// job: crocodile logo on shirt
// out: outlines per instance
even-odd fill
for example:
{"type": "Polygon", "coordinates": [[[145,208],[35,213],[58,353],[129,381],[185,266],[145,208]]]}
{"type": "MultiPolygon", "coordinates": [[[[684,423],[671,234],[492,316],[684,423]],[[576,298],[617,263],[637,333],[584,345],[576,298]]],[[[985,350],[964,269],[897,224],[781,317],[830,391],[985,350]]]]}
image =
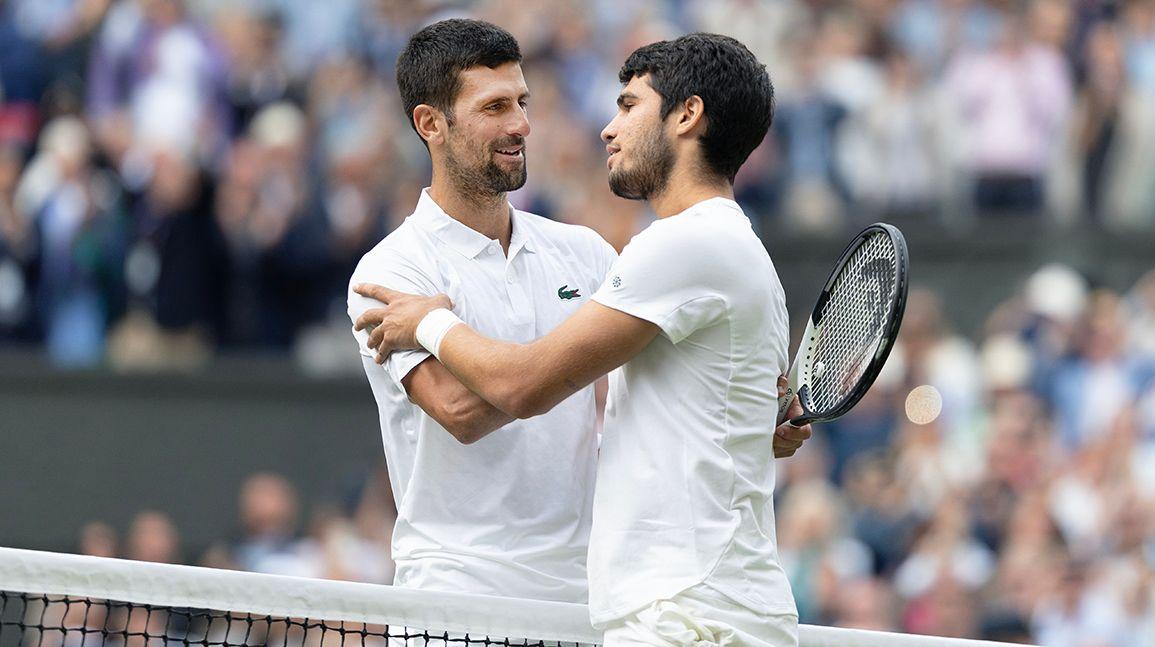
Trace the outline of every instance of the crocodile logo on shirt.
{"type": "Polygon", "coordinates": [[[568,283],[559,288],[557,293],[559,298],[563,300],[569,300],[581,297],[578,289],[568,290],[568,283]]]}

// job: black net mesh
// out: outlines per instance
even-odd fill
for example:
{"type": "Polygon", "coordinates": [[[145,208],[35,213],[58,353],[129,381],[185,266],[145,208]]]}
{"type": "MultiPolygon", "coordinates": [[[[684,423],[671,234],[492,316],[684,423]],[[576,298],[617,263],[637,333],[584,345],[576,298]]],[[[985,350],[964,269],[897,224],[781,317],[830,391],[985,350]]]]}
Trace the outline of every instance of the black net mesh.
{"type": "Polygon", "coordinates": [[[869,366],[881,342],[888,323],[891,307],[897,297],[898,283],[898,263],[893,242],[886,233],[878,232],[871,235],[855,250],[832,285],[829,298],[823,309],[819,335],[813,354],[808,409],[820,415],[833,411],[853,393],[869,366]]]}
{"type": "Polygon", "coordinates": [[[418,628],[336,621],[313,618],[288,618],[215,610],[167,607],[112,601],[0,591],[0,647],[378,647],[498,645],[523,647],[577,645],[573,643],[448,633],[431,627],[418,628]]]}

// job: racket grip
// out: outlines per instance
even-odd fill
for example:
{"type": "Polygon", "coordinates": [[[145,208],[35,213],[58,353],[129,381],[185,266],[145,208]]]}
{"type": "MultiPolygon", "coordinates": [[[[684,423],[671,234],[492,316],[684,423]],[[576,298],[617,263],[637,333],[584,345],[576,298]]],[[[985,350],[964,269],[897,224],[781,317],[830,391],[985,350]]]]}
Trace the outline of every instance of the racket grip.
{"type": "Polygon", "coordinates": [[[776,419],[776,426],[781,424],[785,421],[788,409],[795,396],[793,388],[788,386],[786,393],[778,399],[778,413],[776,419]]]}
{"type": "MultiPolygon", "coordinates": [[[[782,424],[786,418],[787,412],[791,404],[797,395],[799,387],[799,374],[801,367],[801,356],[803,349],[799,348],[799,353],[791,367],[787,376],[787,387],[785,392],[782,396],[778,398],[778,412],[775,426],[782,424]]],[[[807,331],[809,334],[809,325],[807,331]]]]}

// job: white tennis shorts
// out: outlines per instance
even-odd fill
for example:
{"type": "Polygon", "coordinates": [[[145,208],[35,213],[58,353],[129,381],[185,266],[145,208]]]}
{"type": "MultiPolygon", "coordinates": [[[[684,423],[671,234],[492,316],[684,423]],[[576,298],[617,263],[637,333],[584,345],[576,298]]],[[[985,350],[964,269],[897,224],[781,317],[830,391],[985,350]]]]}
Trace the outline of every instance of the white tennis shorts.
{"type": "Polygon", "coordinates": [[[607,626],[604,635],[604,647],[798,647],[798,616],[760,614],[734,603],[706,585],[700,584],[676,595],[671,599],[659,600],[641,610],[607,626]]]}

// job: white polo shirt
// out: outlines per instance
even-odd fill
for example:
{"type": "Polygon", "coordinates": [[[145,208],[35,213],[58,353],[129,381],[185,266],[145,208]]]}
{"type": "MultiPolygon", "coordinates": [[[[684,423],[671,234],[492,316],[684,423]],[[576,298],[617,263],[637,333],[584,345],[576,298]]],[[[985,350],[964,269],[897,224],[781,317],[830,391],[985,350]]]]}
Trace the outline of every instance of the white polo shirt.
{"type": "Polygon", "coordinates": [[[627,245],[593,300],[657,324],[662,331],[646,348],[610,376],[610,389],[599,462],[589,560],[591,620],[601,626],[703,582],[741,605],[764,614],[797,614],[788,581],[778,559],[772,501],[775,473],[772,444],[777,408],[776,379],[788,369],[788,321],[783,290],[768,254],[738,205],[730,200],[717,198],[701,202],[677,215],[654,222],[627,245]]]}
{"type": "MultiPolygon", "coordinates": [[[[392,552],[397,568],[394,584],[405,587],[490,594],[582,603],[587,599],[586,562],[597,449],[593,387],[579,391],[546,414],[511,423],[471,445],[462,445],[411,401],[402,387],[402,378],[430,355],[424,351],[397,352],[379,366],[365,347],[366,332],[354,332],[379,410],[382,438],[399,515],[393,535],[392,552]]],[[[456,313],[475,330],[487,337],[525,343],[545,335],[580,307],[598,287],[616,256],[611,246],[589,228],[559,223],[511,208],[512,236],[507,259],[499,244],[448,216],[430,197],[424,190],[414,213],[361,260],[349,283],[372,282],[400,291],[429,295],[445,292],[454,301],[456,313]]],[[[367,309],[381,305],[349,291],[349,314],[353,322],[367,309]]]]}

